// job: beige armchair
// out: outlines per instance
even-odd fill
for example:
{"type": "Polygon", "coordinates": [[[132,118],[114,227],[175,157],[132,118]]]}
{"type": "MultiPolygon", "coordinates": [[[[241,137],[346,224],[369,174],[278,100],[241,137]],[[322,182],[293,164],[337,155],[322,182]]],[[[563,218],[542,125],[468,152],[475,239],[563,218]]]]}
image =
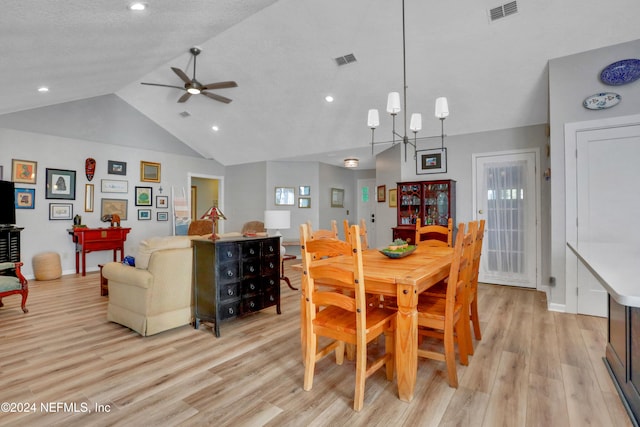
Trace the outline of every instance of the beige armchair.
{"type": "Polygon", "coordinates": [[[192,258],[191,237],[185,236],[155,237],[141,242],[138,252],[135,258],[136,268],[114,262],[106,264],[103,269],[103,276],[108,280],[109,296],[107,319],[128,327],[144,336],[152,335],[170,329],[188,324],[192,321],[192,258]]]}

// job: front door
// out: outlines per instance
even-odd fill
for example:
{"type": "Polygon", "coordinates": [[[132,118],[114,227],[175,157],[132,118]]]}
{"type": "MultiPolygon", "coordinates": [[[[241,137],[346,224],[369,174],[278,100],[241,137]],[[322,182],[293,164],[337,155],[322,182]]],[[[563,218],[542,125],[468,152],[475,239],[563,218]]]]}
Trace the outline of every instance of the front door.
{"type": "Polygon", "coordinates": [[[474,195],[475,219],[486,219],[479,277],[480,282],[535,288],[537,284],[538,256],[538,239],[537,224],[539,192],[536,176],[537,151],[520,151],[516,152],[490,153],[474,155],[474,174],[475,188],[474,195]]]}
{"type": "Polygon", "coordinates": [[[367,230],[367,236],[369,247],[374,249],[376,246],[376,220],[375,216],[376,200],[376,183],[375,179],[360,179],[357,181],[358,189],[357,220],[355,222],[359,224],[361,218],[365,219],[367,230]]]}

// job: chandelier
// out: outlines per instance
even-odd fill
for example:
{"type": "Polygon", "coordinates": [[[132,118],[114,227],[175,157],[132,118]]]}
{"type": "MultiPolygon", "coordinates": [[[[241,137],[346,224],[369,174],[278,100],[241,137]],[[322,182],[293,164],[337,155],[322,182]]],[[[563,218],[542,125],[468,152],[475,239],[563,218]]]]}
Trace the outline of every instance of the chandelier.
{"type": "MultiPolygon", "coordinates": [[[[413,146],[415,159],[417,148],[417,134],[422,128],[422,117],[420,113],[412,113],[410,120],[409,129],[414,133],[414,139],[412,143],[407,135],[407,110],[406,105],[407,95],[406,72],[406,53],[405,30],[405,9],[403,0],[402,3],[402,36],[403,58],[403,106],[401,107],[399,92],[392,92],[388,94],[387,105],[387,112],[392,116],[392,141],[378,142],[374,142],[374,134],[375,130],[379,125],[379,114],[377,109],[370,109],[368,112],[368,125],[371,130],[371,146],[373,155],[375,144],[389,143],[396,144],[396,137],[401,139],[405,148],[405,162],[407,158],[408,145],[413,146]],[[396,115],[403,111],[404,135],[400,135],[396,130],[396,115]]],[[[441,147],[444,151],[444,120],[449,115],[448,102],[446,97],[438,97],[435,103],[435,117],[441,121],[441,147]]]]}

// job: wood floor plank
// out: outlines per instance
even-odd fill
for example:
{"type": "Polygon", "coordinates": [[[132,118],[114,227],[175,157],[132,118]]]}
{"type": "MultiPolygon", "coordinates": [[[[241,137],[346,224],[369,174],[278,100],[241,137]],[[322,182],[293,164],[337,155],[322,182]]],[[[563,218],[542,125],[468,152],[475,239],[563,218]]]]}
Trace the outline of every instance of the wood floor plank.
{"type": "MultiPolygon", "coordinates": [[[[583,426],[585,405],[600,413],[593,420],[625,426],[630,424],[620,400],[607,384],[600,364],[606,340],[606,319],[547,312],[545,294],[525,289],[480,284],[478,298],[483,339],[474,343],[475,353],[468,366],[458,366],[459,389],[448,387],[445,363],[420,359],[414,400],[410,403],[398,400],[396,381],[387,381],[383,372],[366,379],[365,406],[361,412],[352,411],[355,371],[353,360],[338,367],[330,357],[318,363],[312,390],[304,392],[299,337],[300,293],[282,285],[282,315],[273,308],[220,325],[222,336],[216,339],[210,325],[186,326],[144,338],[127,328],[106,320],[108,297],[99,296],[99,274],[90,272],[86,277],[71,275],[47,282],[30,281],[29,314],[21,313],[19,297],[6,297],[0,312],[0,402],[61,403],[89,406],[87,412],[68,411],[0,414],[0,425],[128,426],[135,425],[189,426],[200,425],[293,426],[410,426],[536,425],[561,420],[563,426],[583,426]]],[[[289,267],[296,260],[287,263],[286,272],[295,287],[300,287],[300,272],[289,267]]]]}

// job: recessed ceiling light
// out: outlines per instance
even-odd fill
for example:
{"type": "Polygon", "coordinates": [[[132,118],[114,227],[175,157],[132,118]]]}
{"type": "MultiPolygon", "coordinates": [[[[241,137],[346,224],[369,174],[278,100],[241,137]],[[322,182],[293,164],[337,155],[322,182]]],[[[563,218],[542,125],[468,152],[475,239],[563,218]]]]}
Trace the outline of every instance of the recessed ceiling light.
{"type": "Polygon", "coordinates": [[[42,86],[44,87],[39,87],[38,90],[40,92],[48,92],[49,90],[49,88],[47,87],[42,86]]]}
{"type": "Polygon", "coordinates": [[[213,125],[212,128],[212,130],[217,132],[219,129],[220,128],[216,125],[213,125]]]}
{"type": "Polygon", "coordinates": [[[333,96],[329,95],[328,94],[325,98],[326,102],[329,102],[330,103],[334,101],[334,100],[333,96]]]}
{"type": "Polygon", "coordinates": [[[147,5],[146,3],[139,2],[136,2],[132,3],[128,6],[129,10],[134,11],[142,11],[146,9],[147,5]]]}

